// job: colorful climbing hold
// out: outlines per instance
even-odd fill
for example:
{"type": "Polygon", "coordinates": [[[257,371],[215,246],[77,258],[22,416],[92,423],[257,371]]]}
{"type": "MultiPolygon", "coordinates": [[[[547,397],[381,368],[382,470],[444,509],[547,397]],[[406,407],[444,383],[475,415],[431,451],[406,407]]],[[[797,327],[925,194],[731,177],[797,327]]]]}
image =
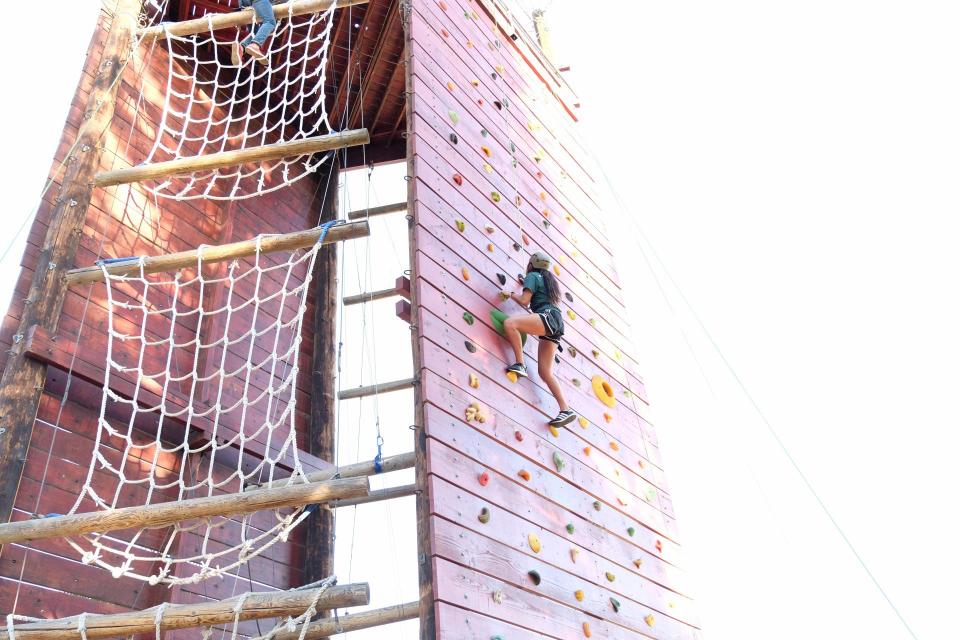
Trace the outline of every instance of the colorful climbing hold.
{"type": "Polygon", "coordinates": [[[477,349],[476,345],[469,341],[465,341],[465,347],[469,353],[476,353],[477,349]]]}
{"type": "Polygon", "coordinates": [[[542,212],[543,217],[548,218],[550,214],[550,213],[549,209],[544,209],[542,212]]]}
{"type": "Polygon", "coordinates": [[[497,100],[496,99],[493,103],[495,107],[499,110],[503,108],[503,104],[501,101],[497,100]]]}
{"type": "Polygon", "coordinates": [[[485,172],[489,174],[493,172],[493,167],[488,163],[484,163],[483,168],[485,172]]]}
{"type": "Polygon", "coordinates": [[[605,422],[609,423],[613,421],[613,416],[610,414],[605,412],[603,415],[604,417],[605,422]]]}
{"type": "Polygon", "coordinates": [[[488,243],[487,247],[487,251],[492,253],[493,251],[494,253],[494,246],[492,243],[488,243]]]}
{"type": "Polygon", "coordinates": [[[515,438],[518,442],[522,442],[524,439],[523,433],[521,431],[517,430],[516,430],[514,434],[515,438]]]}
{"type": "Polygon", "coordinates": [[[557,472],[561,472],[565,466],[565,462],[558,452],[554,451],[552,456],[554,464],[556,468],[557,472]]]}
{"type": "Polygon", "coordinates": [[[599,358],[600,355],[600,351],[596,349],[593,349],[592,352],[594,358],[599,358]]]}
{"type": "Polygon", "coordinates": [[[578,555],[579,555],[579,550],[575,548],[571,548],[569,554],[570,552],[571,562],[576,563],[578,555]]]}
{"type": "Polygon", "coordinates": [[[600,511],[602,506],[600,502],[598,501],[594,501],[593,503],[593,507],[595,510],[596,511],[600,511]]]}
{"type": "Polygon", "coordinates": [[[652,614],[648,614],[648,615],[644,617],[644,621],[649,627],[653,627],[655,622],[655,618],[652,614]]]}
{"type": "Polygon", "coordinates": [[[615,406],[616,402],[612,386],[600,376],[594,376],[591,381],[594,393],[602,403],[611,408],[615,406]]]}
{"type": "Polygon", "coordinates": [[[610,441],[609,445],[612,451],[618,451],[621,449],[620,448],[619,444],[615,441],[610,441]]]}
{"type": "Polygon", "coordinates": [[[619,613],[621,606],[621,604],[619,600],[613,597],[610,597],[610,602],[614,612],[619,613]]]}
{"type": "Polygon", "coordinates": [[[553,437],[558,438],[559,436],[559,431],[557,427],[553,425],[548,425],[548,429],[553,437]]]}
{"type": "Polygon", "coordinates": [[[489,234],[493,234],[495,231],[495,227],[488,225],[483,229],[489,234]]]}
{"type": "Polygon", "coordinates": [[[608,581],[610,582],[614,582],[616,578],[615,574],[612,574],[614,573],[607,571],[609,572],[605,572],[605,576],[608,581]]]}
{"type": "Polygon", "coordinates": [[[631,537],[633,537],[635,535],[636,531],[634,527],[628,527],[627,530],[628,535],[631,537]]]}
{"type": "Polygon", "coordinates": [[[592,448],[589,446],[583,448],[583,451],[586,456],[590,456],[592,451],[592,448]]]}
{"type": "Polygon", "coordinates": [[[498,273],[497,272],[496,277],[500,285],[503,286],[506,284],[506,277],[503,273],[498,273]]]}
{"type": "Polygon", "coordinates": [[[512,383],[516,383],[518,380],[518,376],[516,372],[511,371],[507,371],[506,374],[507,379],[512,383]]]}
{"type": "Polygon", "coordinates": [[[469,311],[465,311],[463,315],[463,319],[467,324],[472,326],[473,325],[475,321],[475,317],[469,311]]]}
{"type": "Polygon", "coordinates": [[[462,233],[465,232],[465,222],[462,220],[457,219],[456,221],[455,219],[455,226],[457,227],[458,231],[462,233]]]}
{"type": "Polygon", "coordinates": [[[539,553],[541,549],[541,543],[538,536],[534,533],[530,533],[528,536],[528,543],[531,550],[535,553],[539,553]]]}
{"type": "Polygon", "coordinates": [[[498,203],[501,201],[501,197],[499,193],[495,192],[491,192],[491,198],[493,202],[498,203]]]}
{"type": "Polygon", "coordinates": [[[501,291],[499,294],[501,301],[505,301],[509,299],[511,295],[510,293],[505,291],[501,291]]]}
{"type": "Polygon", "coordinates": [[[459,186],[462,186],[463,182],[463,178],[460,174],[456,173],[455,172],[452,177],[453,182],[459,186]]]}
{"type": "Polygon", "coordinates": [[[588,321],[591,326],[595,328],[596,328],[597,324],[597,322],[595,318],[590,318],[588,321]]]}
{"type": "Polygon", "coordinates": [[[479,388],[480,384],[479,378],[474,373],[470,373],[468,377],[469,386],[474,389],[479,388]]]}
{"type": "Polygon", "coordinates": [[[451,143],[456,144],[458,143],[458,137],[455,133],[451,133],[449,136],[451,143]]]}
{"type": "Polygon", "coordinates": [[[531,477],[531,474],[526,470],[520,470],[517,475],[522,479],[525,481],[530,481],[531,477]]]}
{"type": "Polygon", "coordinates": [[[473,48],[474,45],[473,44],[472,40],[468,39],[465,44],[466,44],[467,48],[473,48]]]}
{"type": "Polygon", "coordinates": [[[492,600],[497,604],[502,604],[504,595],[502,590],[496,590],[491,594],[492,600]]]}
{"type": "Polygon", "coordinates": [[[449,37],[449,33],[446,29],[442,28],[441,29],[441,33],[445,38],[449,37]]]}
{"type": "Polygon", "coordinates": [[[480,83],[478,79],[472,79],[471,78],[470,83],[473,87],[478,87],[480,83]]]}
{"type": "Polygon", "coordinates": [[[573,378],[572,380],[571,378],[571,382],[575,387],[579,388],[581,385],[581,381],[577,378],[573,378]]]}
{"type": "Polygon", "coordinates": [[[477,103],[479,106],[483,106],[484,102],[485,101],[481,98],[479,99],[477,99],[477,103]]]}
{"type": "Polygon", "coordinates": [[[455,84],[451,81],[448,81],[447,83],[447,87],[449,91],[453,92],[455,88],[455,84]]]}
{"type": "Polygon", "coordinates": [[[513,249],[518,252],[521,250],[521,247],[519,243],[515,242],[513,242],[512,245],[513,249]]]}
{"type": "Polygon", "coordinates": [[[528,575],[532,581],[535,586],[538,586],[541,582],[541,577],[538,571],[534,570],[528,571],[528,575]]]}
{"type": "Polygon", "coordinates": [[[567,351],[571,357],[576,358],[578,354],[578,350],[573,346],[568,346],[568,347],[567,351]]]}
{"type": "Polygon", "coordinates": [[[566,529],[568,533],[569,534],[573,534],[575,530],[574,526],[571,522],[566,525],[566,529]]]}
{"type": "Polygon", "coordinates": [[[586,429],[589,424],[588,420],[585,417],[581,416],[579,417],[578,418],[578,422],[581,427],[581,428],[586,429]]]}
{"type": "Polygon", "coordinates": [[[556,276],[560,276],[560,269],[558,265],[554,264],[553,266],[553,270],[556,276]]]}
{"type": "Polygon", "coordinates": [[[490,148],[486,146],[481,146],[481,150],[486,157],[488,158],[492,157],[492,152],[490,148]]]}
{"type": "Polygon", "coordinates": [[[468,281],[470,280],[470,273],[467,267],[462,267],[461,273],[463,280],[468,281]]]}
{"type": "Polygon", "coordinates": [[[568,302],[572,303],[574,301],[573,297],[569,292],[565,292],[565,298],[566,298],[568,302]]]}
{"type": "Polygon", "coordinates": [[[568,308],[567,313],[568,316],[571,321],[576,319],[576,315],[574,311],[569,309],[568,308]]]}
{"type": "Polygon", "coordinates": [[[592,634],[589,622],[583,622],[582,627],[584,636],[588,638],[592,637],[592,634]]]}
{"type": "Polygon", "coordinates": [[[642,565],[643,562],[642,559],[637,559],[633,560],[633,563],[638,570],[642,565]]]}
{"type": "Polygon", "coordinates": [[[661,540],[657,539],[655,543],[655,546],[658,552],[662,552],[662,545],[661,540]]]}
{"type": "Polygon", "coordinates": [[[442,10],[446,11],[448,8],[447,4],[442,0],[439,0],[438,5],[442,10]]]}
{"type": "Polygon", "coordinates": [[[485,471],[478,474],[478,482],[481,486],[485,486],[489,483],[490,477],[488,473],[485,471]]]}
{"type": "Polygon", "coordinates": [[[525,245],[529,246],[530,242],[530,240],[528,236],[524,233],[521,234],[521,235],[524,245],[525,245]]]}
{"type": "Polygon", "coordinates": [[[575,599],[578,601],[583,601],[584,597],[584,593],[583,590],[576,590],[574,593],[575,599]]]}
{"type": "Polygon", "coordinates": [[[483,507],[478,515],[478,519],[482,524],[486,524],[490,521],[491,515],[489,510],[487,507],[483,507]]]}
{"type": "Polygon", "coordinates": [[[495,66],[496,71],[502,76],[505,72],[505,67],[499,64],[495,66]]]}

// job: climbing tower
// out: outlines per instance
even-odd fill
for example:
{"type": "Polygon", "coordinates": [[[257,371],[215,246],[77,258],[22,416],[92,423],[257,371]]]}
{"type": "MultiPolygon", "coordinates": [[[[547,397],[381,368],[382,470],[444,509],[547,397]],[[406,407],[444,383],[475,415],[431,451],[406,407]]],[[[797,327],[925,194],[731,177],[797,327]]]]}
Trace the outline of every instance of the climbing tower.
{"type": "MultiPolygon", "coordinates": [[[[79,638],[195,633],[305,640],[419,619],[420,638],[699,638],[670,499],[608,236],[600,175],[577,131],[579,100],[508,6],[497,0],[292,0],[274,5],[277,27],[266,44],[267,63],[230,57],[234,46],[258,25],[258,17],[232,0],[106,1],[24,256],[17,292],[3,326],[0,455],[0,607],[7,636],[79,638]],[[534,250],[549,254],[562,289],[566,332],[553,369],[579,419],[563,429],[547,426],[557,404],[538,376],[517,380],[504,373],[513,356],[498,331],[503,315],[522,311],[506,298],[534,250]],[[404,499],[416,521],[416,575],[404,576],[420,599],[367,608],[383,574],[340,583],[334,553],[340,511],[404,499]],[[344,307],[383,315],[383,299],[396,302],[392,322],[410,326],[409,376],[342,386],[344,307]],[[390,286],[345,296],[340,244],[368,237],[376,219],[406,214],[409,269],[390,286]],[[413,425],[376,418],[376,457],[347,460],[338,453],[345,403],[369,401],[389,392],[409,394],[413,425]],[[406,202],[343,206],[344,175],[405,160],[406,202]],[[393,456],[384,441],[403,443],[393,456]]],[[[537,340],[525,342],[528,369],[536,371],[537,340]]],[[[384,270],[368,253],[368,268],[384,270]]]]}

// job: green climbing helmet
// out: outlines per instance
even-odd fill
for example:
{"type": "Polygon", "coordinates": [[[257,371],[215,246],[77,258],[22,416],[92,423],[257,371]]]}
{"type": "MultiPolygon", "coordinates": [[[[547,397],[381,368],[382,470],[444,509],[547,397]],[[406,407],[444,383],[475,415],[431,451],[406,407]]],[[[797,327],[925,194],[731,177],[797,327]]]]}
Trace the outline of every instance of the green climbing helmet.
{"type": "Polygon", "coordinates": [[[549,269],[551,265],[551,261],[548,255],[541,251],[537,251],[532,254],[529,261],[530,265],[537,269],[549,269]]]}

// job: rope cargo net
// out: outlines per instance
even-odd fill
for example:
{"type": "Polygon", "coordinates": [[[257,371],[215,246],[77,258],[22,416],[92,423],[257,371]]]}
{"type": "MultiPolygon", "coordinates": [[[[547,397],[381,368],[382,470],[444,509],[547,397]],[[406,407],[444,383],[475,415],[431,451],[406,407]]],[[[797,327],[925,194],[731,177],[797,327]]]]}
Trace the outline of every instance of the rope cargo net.
{"type": "MultiPolygon", "coordinates": [[[[152,146],[140,165],[145,165],[304,139],[331,132],[325,102],[325,87],[330,39],[336,2],[332,2],[327,10],[294,16],[292,3],[276,15],[278,26],[262,48],[269,61],[261,65],[246,54],[238,67],[231,61],[231,47],[245,35],[246,29],[212,29],[190,36],[174,36],[165,23],[163,40],[168,56],[166,87],[162,116],[152,146]]],[[[202,198],[220,200],[245,199],[283,188],[315,171],[332,157],[332,152],[281,158],[193,173],[145,183],[144,187],[156,196],[182,200],[202,198]]],[[[248,30],[255,31],[258,23],[252,22],[248,30]]],[[[215,14],[207,13],[208,23],[215,14]]]]}
{"type": "MultiPolygon", "coordinates": [[[[108,336],[105,374],[93,459],[71,514],[238,493],[253,484],[284,486],[305,482],[296,443],[297,383],[303,319],[314,263],[329,223],[310,249],[264,254],[260,246],[267,235],[258,236],[256,255],[229,263],[204,264],[201,256],[194,267],[171,274],[145,274],[141,257],[139,274],[111,275],[103,264],[108,306],[108,336]],[[143,438],[143,424],[150,424],[152,440],[143,438]],[[121,396],[114,390],[125,386],[130,391],[121,396]]],[[[233,570],[286,536],[306,515],[306,510],[289,508],[238,516],[197,519],[156,530],[147,529],[80,536],[68,540],[85,562],[109,569],[115,577],[126,575],[151,582],[174,584],[195,582],[233,570]],[[215,532],[228,523],[231,539],[215,532]]]]}

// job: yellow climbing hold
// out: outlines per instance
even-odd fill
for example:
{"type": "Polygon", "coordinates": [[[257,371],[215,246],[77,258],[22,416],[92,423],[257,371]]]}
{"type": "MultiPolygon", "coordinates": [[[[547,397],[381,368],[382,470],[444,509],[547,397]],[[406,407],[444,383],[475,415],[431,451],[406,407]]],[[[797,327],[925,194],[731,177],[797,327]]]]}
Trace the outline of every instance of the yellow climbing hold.
{"type": "Polygon", "coordinates": [[[496,192],[491,192],[491,198],[493,202],[498,203],[500,202],[501,198],[500,194],[496,192]]]}
{"type": "Polygon", "coordinates": [[[596,328],[597,322],[595,318],[590,318],[588,321],[592,327],[596,328]]]}
{"type": "Polygon", "coordinates": [[[559,436],[559,432],[558,428],[552,425],[548,425],[550,426],[548,427],[550,432],[553,437],[558,438],[559,436]]]}
{"type": "Polygon", "coordinates": [[[592,386],[595,394],[605,405],[612,408],[616,403],[612,386],[600,376],[594,376],[591,381],[592,386]]]}
{"type": "Polygon", "coordinates": [[[576,590],[574,594],[576,600],[582,602],[584,598],[584,594],[583,590],[576,590]]]}
{"type": "Polygon", "coordinates": [[[542,191],[541,191],[539,195],[539,196],[542,201],[546,201],[547,200],[547,196],[546,192],[542,191]]]}
{"type": "Polygon", "coordinates": [[[576,319],[576,315],[574,311],[567,309],[567,314],[571,321],[576,319]]]}
{"type": "Polygon", "coordinates": [[[478,376],[472,373],[470,373],[468,378],[469,382],[469,386],[474,389],[479,388],[480,382],[478,376]]]}
{"type": "Polygon", "coordinates": [[[494,253],[494,245],[491,243],[490,242],[487,246],[487,251],[492,253],[493,251],[494,253]]]}
{"type": "Polygon", "coordinates": [[[484,163],[483,167],[484,171],[488,173],[492,173],[493,172],[493,168],[490,164],[486,163],[484,163]]]}
{"type": "Polygon", "coordinates": [[[578,419],[579,424],[582,428],[586,429],[587,428],[589,423],[587,419],[585,417],[581,416],[578,419]]]}
{"type": "Polygon", "coordinates": [[[470,80],[470,84],[474,87],[478,87],[480,83],[479,80],[475,79],[471,79],[473,80],[470,80]]]}
{"type": "Polygon", "coordinates": [[[649,614],[643,618],[646,624],[650,627],[654,626],[655,619],[653,615],[649,614]]]}
{"type": "Polygon", "coordinates": [[[592,352],[594,358],[599,358],[600,355],[600,351],[596,349],[593,349],[592,352]]]}
{"type": "Polygon", "coordinates": [[[512,371],[508,371],[507,373],[506,371],[506,376],[511,383],[515,383],[518,381],[518,377],[516,373],[512,371]]]}
{"type": "Polygon", "coordinates": [[[560,276],[560,269],[558,265],[554,264],[553,266],[553,270],[555,274],[555,275],[560,276]]]}
{"type": "Polygon", "coordinates": [[[501,74],[501,75],[505,73],[505,67],[502,65],[498,64],[495,68],[497,72],[501,74]]]}
{"type": "Polygon", "coordinates": [[[616,578],[614,573],[608,571],[605,574],[606,579],[610,582],[614,582],[616,578]]]}
{"type": "Polygon", "coordinates": [[[539,553],[541,549],[541,543],[538,536],[531,532],[528,536],[528,543],[531,550],[535,553],[539,553]]]}

